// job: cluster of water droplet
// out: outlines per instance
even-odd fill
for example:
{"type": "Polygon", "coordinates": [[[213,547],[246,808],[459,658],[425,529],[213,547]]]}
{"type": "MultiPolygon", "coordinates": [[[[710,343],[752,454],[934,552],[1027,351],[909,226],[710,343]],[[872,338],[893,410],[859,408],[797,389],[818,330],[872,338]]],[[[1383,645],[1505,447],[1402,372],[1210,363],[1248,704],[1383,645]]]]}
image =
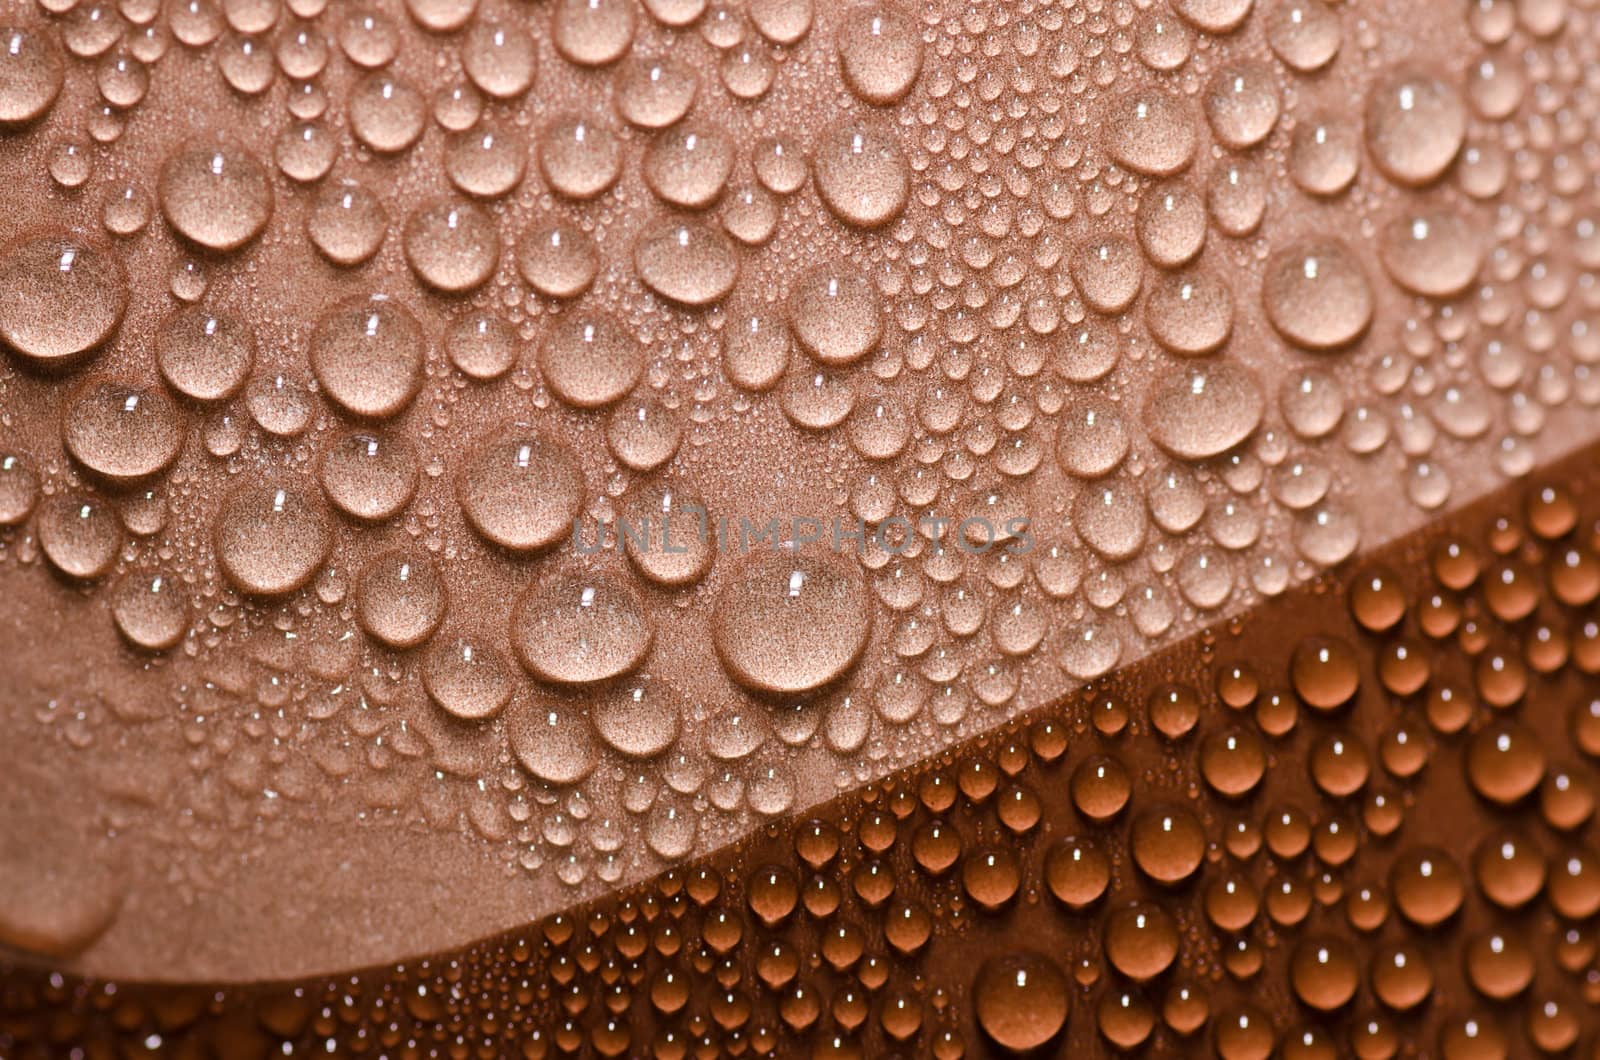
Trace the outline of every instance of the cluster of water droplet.
{"type": "Polygon", "coordinates": [[[1600,700],[1588,694],[1600,669],[1600,528],[1592,498],[1600,475],[1567,462],[1583,493],[1549,485],[1406,541],[1373,564],[1295,591],[1196,643],[1149,660],[943,759],[920,765],[650,882],[490,942],[375,973],[262,990],[180,991],[45,979],[17,995],[0,1044],[59,1042],[76,1027],[178,1051],[203,1045],[233,1055],[351,1048],[355,1041],[490,1055],[819,1056],[1119,1055],[1130,1050],[1242,1060],[1433,1054],[1452,1059],[1566,1054],[1593,1041],[1600,878],[1593,828],[1600,784],[1600,700]]]}
{"type": "MultiPolygon", "coordinates": [[[[1473,52],[1466,71],[1384,49],[1407,29],[1322,0],[981,4],[817,8],[808,0],[561,0],[544,10],[460,0],[344,7],[317,0],[47,0],[0,34],[0,123],[45,201],[40,224],[0,246],[0,337],[19,443],[0,455],[0,523],[16,525],[5,551],[82,583],[102,582],[113,627],[137,650],[201,658],[172,689],[188,736],[199,741],[259,709],[284,719],[328,784],[369,773],[372,807],[416,809],[443,828],[466,820],[530,868],[556,861],[570,884],[643,871],[651,856],[619,849],[628,819],[668,859],[980,729],[1296,582],[1503,474],[1523,474],[1599,401],[1590,273],[1600,263],[1583,70],[1597,45],[1585,6],[1487,0],[1427,28],[1473,52]],[[671,554],[648,545],[580,557],[568,542],[573,519],[688,524],[711,517],[830,516],[913,528],[893,549],[671,554]],[[956,526],[1029,519],[1031,550],[963,548],[956,526]]],[[[248,769],[250,797],[295,786],[248,769]]]]}

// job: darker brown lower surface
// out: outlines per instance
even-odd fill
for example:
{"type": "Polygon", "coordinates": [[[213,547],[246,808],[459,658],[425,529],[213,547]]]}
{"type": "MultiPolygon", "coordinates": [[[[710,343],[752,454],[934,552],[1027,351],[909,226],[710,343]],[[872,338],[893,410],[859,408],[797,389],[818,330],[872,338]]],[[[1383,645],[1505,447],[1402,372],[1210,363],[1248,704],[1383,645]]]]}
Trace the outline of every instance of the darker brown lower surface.
{"type": "Polygon", "coordinates": [[[1600,877],[1593,813],[1600,770],[1600,471],[1592,448],[1429,528],[983,738],[629,890],[457,952],[334,978],[221,989],[109,983],[0,964],[0,1055],[252,1056],[318,1054],[413,1056],[978,1056],[1023,1051],[1079,1057],[1133,1050],[1160,1056],[1591,1056],[1600,1044],[1596,919],[1600,877]]]}

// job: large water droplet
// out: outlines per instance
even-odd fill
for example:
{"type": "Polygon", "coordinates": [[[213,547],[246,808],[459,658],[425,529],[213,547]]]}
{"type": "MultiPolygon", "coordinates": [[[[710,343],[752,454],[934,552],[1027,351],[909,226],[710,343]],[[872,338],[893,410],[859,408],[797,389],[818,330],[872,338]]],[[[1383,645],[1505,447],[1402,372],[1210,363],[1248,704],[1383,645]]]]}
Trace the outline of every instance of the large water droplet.
{"type": "Polygon", "coordinates": [[[61,573],[80,580],[92,580],[103,576],[114,567],[122,542],[122,533],[117,515],[110,505],[100,500],[72,494],[57,494],[50,497],[41,505],[37,520],[37,530],[40,546],[49,562],[61,573]]]}
{"type": "Polygon", "coordinates": [[[407,261],[419,279],[432,288],[445,293],[459,293],[479,287],[492,276],[499,260],[500,242],[496,223],[483,209],[470,203],[444,201],[417,210],[407,219],[403,233],[403,243],[407,261]]]}
{"type": "Polygon", "coordinates": [[[1373,89],[1366,106],[1366,132],[1369,149],[1382,171],[1396,182],[1415,186],[1429,183],[1442,175],[1462,148],[1466,129],[1466,109],[1455,89],[1429,74],[1402,70],[1381,80],[1373,89]]]}
{"type": "Polygon", "coordinates": [[[733,245],[715,230],[693,221],[665,219],[648,226],[640,235],[634,249],[635,266],[641,280],[654,292],[672,301],[695,307],[707,305],[725,296],[733,287],[739,272],[739,259],[733,245]]]}
{"type": "Polygon", "coordinates": [[[179,643],[187,631],[190,614],[180,583],[168,572],[128,574],[113,591],[110,600],[113,619],[119,631],[131,644],[149,651],[165,651],[179,643]]]}
{"type": "Polygon", "coordinates": [[[286,595],[306,585],[327,558],[332,541],[327,518],[317,503],[293,481],[270,481],[241,485],[224,499],[215,527],[216,560],[224,575],[242,592],[262,596],[286,595]]]}
{"type": "Polygon", "coordinates": [[[713,641],[723,664],[738,682],[753,691],[782,694],[798,694],[821,688],[839,678],[855,664],[866,644],[870,626],[869,596],[865,582],[853,557],[817,546],[771,549],[755,543],[750,553],[736,562],[720,588],[713,615],[713,641]]]}
{"type": "Polygon", "coordinates": [[[396,551],[377,556],[363,568],[358,579],[356,595],[356,618],[367,635],[392,648],[403,649],[417,646],[431,637],[443,620],[448,604],[448,594],[443,579],[431,559],[418,554],[396,551]]]}
{"type": "Polygon", "coordinates": [[[265,228],[273,209],[272,183],[265,168],[249,152],[217,142],[203,142],[186,145],[167,159],[160,170],[159,197],[165,219],[180,235],[205,248],[221,251],[234,250],[258,236],[265,228]]]}
{"type": "Polygon", "coordinates": [[[254,334],[248,325],[226,313],[215,313],[199,307],[192,307],[180,311],[163,322],[155,338],[155,352],[158,366],[167,383],[184,396],[199,401],[217,401],[232,396],[244,383],[254,362],[256,346],[254,334]]]}
{"type": "Polygon", "coordinates": [[[1137,172],[1152,175],[1168,175],[1184,169],[1192,160],[1196,146],[1195,120],[1180,102],[1162,94],[1147,91],[1118,97],[1107,106],[1101,117],[1106,149],[1118,163],[1137,172]]]}
{"type": "Polygon", "coordinates": [[[822,133],[813,147],[813,171],[817,188],[825,204],[844,222],[860,227],[877,227],[897,217],[905,207],[910,190],[910,170],[896,137],[875,125],[858,121],[848,121],[831,127],[822,133]]]}
{"type": "Polygon", "coordinates": [[[12,349],[43,366],[61,365],[107,340],[122,319],[128,297],[128,280],[120,261],[110,253],[73,236],[63,234],[34,237],[10,246],[0,258],[0,336],[12,349]]]}
{"type": "Polygon", "coordinates": [[[403,410],[413,400],[421,384],[425,345],[417,320],[402,306],[383,297],[349,300],[330,309],[318,321],[310,341],[309,359],[317,380],[329,399],[352,415],[369,418],[388,418],[403,410]]]}
{"type": "Polygon", "coordinates": [[[538,348],[538,362],[546,384],[562,401],[580,408],[602,407],[618,401],[632,389],[644,372],[646,356],[644,348],[618,321],[598,310],[580,309],[564,315],[550,326],[538,348]]]}
{"type": "Polygon", "coordinates": [[[1145,421],[1152,440],[1171,455],[1187,460],[1199,460],[1217,456],[1248,438],[1259,425],[1265,408],[1264,397],[1252,373],[1245,367],[1229,363],[1182,368],[1164,375],[1152,388],[1145,410],[1145,421]]]}
{"type": "Polygon", "coordinates": [[[26,27],[13,25],[0,28],[0,126],[22,126],[37,120],[52,107],[63,85],[65,73],[65,60],[54,34],[38,26],[26,27]]]}
{"type": "Polygon", "coordinates": [[[99,379],[84,386],[67,405],[64,416],[64,440],[68,452],[86,468],[114,482],[127,483],[153,475],[167,467],[178,455],[186,434],[183,418],[171,399],[159,391],[99,379]]]}
{"type": "Polygon", "coordinates": [[[531,551],[550,547],[569,533],[582,501],[584,480],[577,458],[565,444],[530,430],[519,430],[486,443],[470,457],[458,481],[457,493],[464,517],[479,534],[492,543],[514,551],[531,551]]]}
{"type": "Polygon", "coordinates": [[[1308,350],[1331,350],[1346,346],[1362,336],[1371,322],[1374,307],[1371,289],[1357,258],[1339,242],[1325,240],[1295,244],[1275,253],[1267,262],[1263,283],[1263,301],[1269,321],[1288,340],[1308,350]]]}
{"type": "Polygon", "coordinates": [[[1429,297],[1446,298],[1461,294],[1472,284],[1483,262],[1484,248],[1480,235],[1468,219],[1454,213],[1434,212],[1404,216],[1387,225],[1379,241],[1379,257],[1390,276],[1404,289],[1429,297]]]}
{"type": "Polygon", "coordinates": [[[556,684],[579,686],[606,681],[632,671],[643,661],[653,638],[652,626],[635,591],[622,578],[605,573],[549,571],[516,601],[509,637],[522,663],[537,677],[556,684]]]}

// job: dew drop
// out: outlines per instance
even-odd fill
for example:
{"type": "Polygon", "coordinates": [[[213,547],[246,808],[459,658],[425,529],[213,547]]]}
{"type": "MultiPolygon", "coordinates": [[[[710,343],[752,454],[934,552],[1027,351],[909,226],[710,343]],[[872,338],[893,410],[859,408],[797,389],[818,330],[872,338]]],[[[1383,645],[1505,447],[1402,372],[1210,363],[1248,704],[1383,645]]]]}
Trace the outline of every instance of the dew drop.
{"type": "Polygon", "coordinates": [[[1190,164],[1196,149],[1195,121],[1180,102],[1168,96],[1149,92],[1121,96],[1112,101],[1101,116],[1100,123],[1104,133],[1106,151],[1120,164],[1139,173],[1155,176],[1169,175],[1184,169],[1190,164]]]}
{"type": "Polygon", "coordinates": [[[719,591],[712,616],[712,640],[725,667],[740,684],[756,692],[791,695],[813,691],[837,680],[853,666],[865,648],[870,628],[868,587],[852,557],[815,546],[769,550],[758,546],[732,566],[719,591]]]}
{"type": "Polygon", "coordinates": [[[565,444],[537,432],[518,430],[488,442],[472,453],[458,480],[457,495],[463,514],[475,530],[491,543],[518,553],[548,548],[569,533],[582,501],[584,482],[578,459],[565,444]]]}
{"type": "Polygon", "coordinates": [[[612,574],[553,571],[545,574],[519,597],[512,616],[510,638],[521,662],[533,675],[557,685],[582,686],[610,680],[635,669],[644,659],[654,635],[641,601],[627,582],[612,574]]]}
{"type": "Polygon", "coordinates": [[[598,273],[600,265],[599,249],[593,237],[574,225],[562,222],[553,222],[528,232],[519,242],[517,248],[517,263],[519,274],[535,290],[548,297],[564,299],[575,297],[588,289],[598,273]]]}
{"type": "Polygon", "coordinates": [[[352,416],[377,419],[388,418],[407,408],[421,386],[425,344],[419,324],[406,308],[383,297],[351,299],[329,309],[317,322],[309,344],[309,362],[325,395],[352,416]]]}
{"type": "Polygon", "coordinates": [[[308,583],[327,558],[332,542],[328,521],[318,503],[290,481],[267,481],[239,486],[224,499],[215,527],[216,559],[224,575],[240,591],[255,596],[279,596],[291,593],[308,583]]]}
{"type": "Polygon", "coordinates": [[[85,384],[65,407],[63,426],[65,446],[74,459],[93,472],[115,483],[130,483],[162,471],[177,458],[186,435],[186,426],[178,408],[162,392],[105,380],[85,384]]]}
{"type": "Polygon", "coordinates": [[[54,494],[41,503],[37,519],[37,532],[40,546],[47,560],[61,573],[75,579],[90,580],[102,577],[112,569],[122,544],[122,534],[116,512],[105,502],[79,495],[54,494]]]}
{"type": "Polygon", "coordinates": [[[165,219],[178,233],[199,246],[218,251],[232,251],[257,237],[264,230],[273,210],[272,184],[264,167],[249,152],[214,142],[191,143],[170,156],[160,168],[159,198],[165,219]]]}
{"type": "Polygon", "coordinates": [[[59,94],[65,79],[65,58],[53,35],[38,28],[13,25],[0,28],[0,126],[23,126],[38,120],[50,110],[59,94]]]}
{"type": "Polygon", "coordinates": [[[922,42],[918,27],[911,17],[890,5],[871,3],[848,9],[837,34],[837,45],[841,72],[849,89],[866,102],[879,105],[891,104],[904,97],[918,78],[922,62],[922,42]]]}
{"type": "Polygon", "coordinates": [[[590,775],[598,763],[599,756],[586,718],[569,704],[536,698],[531,701],[514,703],[509,715],[508,731],[512,750],[518,761],[535,778],[547,784],[565,786],[577,784],[590,775]]]}
{"type": "Polygon", "coordinates": [[[177,645],[186,633],[190,618],[189,606],[182,594],[180,583],[168,572],[136,573],[127,575],[112,592],[110,602],[113,619],[120,633],[134,646],[153,652],[165,651],[177,645]]]}
{"type": "Polygon", "coordinates": [[[705,306],[719,300],[732,290],[739,273],[739,258],[732,244],[715,230],[691,220],[662,219],[642,230],[634,249],[634,262],[639,277],[648,288],[668,300],[692,307],[705,306]]]}
{"type": "Polygon", "coordinates": [[[1145,424],[1152,440],[1171,455],[1186,460],[1201,460],[1220,455],[1248,438],[1258,428],[1265,410],[1265,400],[1253,374],[1244,366],[1228,363],[1184,367],[1163,376],[1152,389],[1145,408],[1145,424]]]}
{"type": "Polygon", "coordinates": [[[378,197],[359,184],[346,183],[325,188],[318,193],[307,214],[306,229],[312,245],[333,264],[348,267],[362,264],[375,255],[381,246],[388,227],[387,213],[378,197]]]}
{"type": "Polygon", "coordinates": [[[865,228],[878,227],[900,215],[906,205],[910,188],[910,170],[897,138],[875,125],[856,121],[849,121],[829,127],[819,136],[813,147],[812,166],[818,192],[834,215],[848,224],[865,228]]]}
{"type": "Polygon", "coordinates": [[[1400,71],[1381,80],[1373,89],[1366,106],[1366,132],[1368,147],[1378,165],[1390,179],[1405,185],[1424,185],[1440,177],[1455,159],[1464,142],[1467,116],[1465,107],[1455,89],[1431,75],[1414,71],[1400,71]]]}
{"type": "Polygon", "coordinates": [[[62,366],[108,339],[122,319],[128,298],[128,277],[116,256],[71,235],[36,236],[11,245],[0,258],[0,336],[13,350],[41,366],[62,366]]]}
{"type": "Polygon", "coordinates": [[[1263,301],[1269,321],[1285,339],[1308,350],[1333,350],[1350,344],[1365,332],[1373,317],[1373,295],[1356,257],[1341,244],[1330,241],[1298,243],[1275,253],[1267,262],[1263,286],[1263,301]]]}
{"type": "Polygon", "coordinates": [[[421,680],[429,696],[444,712],[464,721],[479,721],[497,716],[510,701],[514,688],[513,677],[505,660],[498,650],[473,638],[458,638],[437,645],[430,650],[421,669],[421,680]]]}
{"type": "Polygon", "coordinates": [[[615,319],[597,310],[582,309],[563,316],[549,327],[538,349],[538,362],[545,382],[558,398],[570,405],[581,408],[598,408],[615,403],[631,390],[645,371],[646,353],[642,345],[615,319]]]}
{"type": "Polygon", "coordinates": [[[369,561],[360,573],[356,587],[356,617],[362,629],[371,637],[391,648],[404,649],[416,647],[431,638],[443,620],[448,604],[448,593],[443,579],[433,562],[425,556],[408,552],[395,551],[382,554],[369,561]]]}
{"type": "Polygon", "coordinates": [[[414,450],[401,433],[389,437],[354,432],[327,447],[321,459],[319,470],[323,490],[334,507],[353,518],[371,522],[386,520],[399,513],[410,501],[415,491],[417,474],[414,450]]]}

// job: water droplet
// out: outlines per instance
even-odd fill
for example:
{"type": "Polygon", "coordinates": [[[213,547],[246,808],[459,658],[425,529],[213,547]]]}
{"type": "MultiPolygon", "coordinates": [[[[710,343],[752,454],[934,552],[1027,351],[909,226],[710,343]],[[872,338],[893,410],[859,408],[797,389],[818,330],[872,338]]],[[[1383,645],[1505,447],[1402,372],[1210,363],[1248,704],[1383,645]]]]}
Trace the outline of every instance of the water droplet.
{"type": "Polygon", "coordinates": [[[661,129],[673,125],[685,116],[697,95],[698,83],[693,70],[670,57],[633,60],[623,65],[615,78],[613,88],[613,104],[621,117],[633,125],[648,129],[661,129]]]}
{"type": "Polygon", "coordinates": [[[54,103],[64,83],[65,59],[54,35],[38,27],[13,26],[0,27],[0,126],[20,126],[34,122],[46,114],[54,103]]]}
{"type": "Polygon", "coordinates": [[[1051,1041],[1067,1023],[1071,999],[1067,981],[1053,961],[1039,954],[1020,953],[991,959],[980,968],[973,990],[973,1001],[978,1022],[988,1036],[999,1046],[1014,1053],[1032,1052],[1051,1041]]]}
{"type": "Polygon", "coordinates": [[[516,359],[519,340],[511,326],[497,316],[481,310],[467,313],[451,324],[444,336],[445,351],[452,364],[470,378],[481,381],[498,378],[510,369],[516,359]]]}
{"type": "Polygon", "coordinates": [[[330,309],[318,320],[309,344],[309,361],[320,385],[330,400],[352,415],[367,418],[389,418],[409,406],[421,385],[425,345],[417,320],[402,306],[383,297],[351,299],[330,309]]]}
{"type": "Polygon", "coordinates": [[[1178,14],[1201,31],[1213,34],[1226,34],[1239,27],[1251,12],[1254,0],[1176,0],[1174,7],[1178,14]]]}
{"type": "Polygon", "coordinates": [[[258,236],[266,226],[273,209],[273,194],[268,172],[249,152],[214,141],[188,144],[169,157],[160,168],[159,197],[165,219],[180,235],[207,249],[223,251],[235,250],[258,236]]]}
{"type": "Polygon", "coordinates": [[[104,342],[120,324],[128,299],[128,280],[120,261],[109,252],[65,234],[38,236],[11,245],[0,258],[0,337],[16,352],[43,366],[60,366],[104,342]]]}
{"type": "Polygon", "coordinates": [[[1104,131],[1106,151],[1120,164],[1139,173],[1156,176],[1173,174],[1187,167],[1192,160],[1196,147],[1195,121],[1180,101],[1164,95],[1148,91],[1118,97],[1107,105],[1100,118],[1101,127],[1104,131]]]}
{"type": "Polygon", "coordinates": [[[500,99],[512,99],[525,93],[531,85],[535,76],[537,50],[531,35],[519,26],[490,20],[480,20],[469,28],[462,43],[462,64],[470,80],[487,95],[500,99]]]}
{"type": "Polygon", "coordinates": [[[0,527],[16,526],[23,522],[31,513],[38,498],[40,485],[38,475],[24,458],[12,453],[0,454],[0,527]]]}
{"type": "Polygon", "coordinates": [[[867,585],[852,557],[815,546],[770,550],[759,545],[732,566],[718,593],[713,614],[712,640],[725,667],[738,682],[753,691],[790,695],[813,691],[838,679],[855,664],[866,644],[870,626],[867,585]]]}
{"type": "Polygon", "coordinates": [[[623,465],[638,471],[651,471],[665,464],[676,452],[682,439],[682,427],[678,416],[653,395],[648,393],[623,401],[614,408],[607,422],[607,441],[613,454],[623,465]]]}
{"type": "Polygon", "coordinates": [[[524,768],[538,780],[554,785],[574,785],[588,777],[598,763],[598,754],[586,718],[568,704],[540,699],[514,704],[509,715],[508,731],[513,752],[524,768]]]}
{"type": "Polygon", "coordinates": [[[86,468],[114,482],[127,483],[161,472],[178,456],[186,434],[186,425],[177,407],[162,392],[105,380],[88,383],[74,395],[64,412],[64,442],[69,453],[86,468]]]}
{"type": "Polygon", "coordinates": [[[652,291],[674,302],[695,307],[708,305],[724,297],[733,287],[739,273],[739,259],[731,243],[713,229],[693,221],[664,219],[645,227],[634,248],[634,261],[639,277],[652,291]]]}
{"type": "Polygon", "coordinates": [[[1465,292],[1475,279],[1484,259],[1484,249],[1477,230],[1467,219],[1456,214],[1435,211],[1430,213],[1404,216],[1386,226],[1378,243],[1379,257],[1392,279],[1402,287],[1414,293],[1435,298],[1448,298],[1465,292]]]}
{"type": "Polygon", "coordinates": [[[1210,353],[1221,347],[1231,334],[1233,323],[1233,302],[1231,291],[1220,277],[1209,271],[1198,270],[1176,275],[1162,276],[1153,285],[1146,299],[1146,324],[1153,338],[1170,352],[1192,356],[1210,353]]]}
{"type": "Polygon", "coordinates": [[[896,102],[905,96],[917,79],[922,64],[922,43],[918,26],[912,18],[898,9],[885,4],[871,3],[848,9],[837,34],[837,45],[841,72],[848,87],[859,97],[869,103],[884,105],[896,102]]]}
{"type": "Polygon", "coordinates": [[[1321,0],[1289,0],[1276,6],[1267,16],[1266,36],[1270,48],[1281,61],[1298,72],[1309,73],[1326,66],[1337,54],[1342,44],[1342,30],[1340,16],[1321,0]]]}
{"type": "Polygon", "coordinates": [[[765,391],[775,386],[788,366],[792,342],[782,317],[765,310],[756,310],[737,315],[728,323],[723,342],[723,365],[728,378],[735,385],[752,391],[765,391]]]}
{"type": "Polygon", "coordinates": [[[426,125],[427,107],[425,99],[410,83],[386,74],[374,74],[359,83],[351,92],[348,104],[348,118],[351,130],[358,141],[378,154],[397,154],[409,148],[421,137],[426,125]]]}
{"type": "Polygon", "coordinates": [[[463,193],[479,198],[492,199],[507,195],[520,184],[524,175],[528,150],[525,139],[520,133],[503,128],[478,128],[456,133],[446,140],[444,168],[452,184],[463,193]]]}
{"type": "Polygon", "coordinates": [[[1154,264],[1166,268],[1182,266],[1198,255],[1204,244],[1207,226],[1204,204],[1198,195],[1187,186],[1178,185],[1147,193],[1141,199],[1136,221],[1139,240],[1147,255],[1154,264]]]}
{"type": "Polygon", "coordinates": [[[553,571],[545,574],[517,599],[509,635],[519,658],[533,675],[555,684],[579,686],[606,681],[635,669],[644,659],[654,635],[642,603],[628,583],[613,574],[553,571]]]}
{"type": "Polygon", "coordinates": [[[1248,149],[1265,140],[1276,125],[1281,111],[1281,103],[1273,71],[1263,64],[1243,64],[1224,68],[1214,75],[1208,86],[1204,101],[1206,117],[1216,137],[1224,146],[1236,150],[1248,149]]]}
{"type": "Polygon", "coordinates": [[[443,201],[415,210],[407,220],[403,232],[403,242],[407,261],[419,279],[432,288],[445,293],[458,293],[479,287],[492,276],[499,260],[500,244],[497,226],[484,210],[471,203],[443,201]]]}
{"type": "Polygon", "coordinates": [[[1394,181],[1408,185],[1424,185],[1440,177],[1458,155],[1465,138],[1467,112],[1457,92],[1441,80],[1417,71],[1400,71],[1383,78],[1373,89],[1366,106],[1366,132],[1369,149],[1381,170],[1394,181]]]}
{"type": "Polygon", "coordinates": [[[676,691],[659,678],[641,677],[602,692],[590,710],[597,733],[605,743],[623,755],[635,758],[649,758],[657,756],[669,749],[678,736],[683,705],[676,691]]]}
{"type": "Polygon", "coordinates": [[[497,716],[510,701],[514,687],[513,679],[506,662],[498,650],[473,638],[459,638],[433,647],[425,658],[421,671],[421,680],[428,694],[438,706],[453,717],[466,721],[478,721],[497,716]]]}
{"type": "Polygon", "coordinates": [[[636,22],[635,7],[632,0],[557,0],[552,17],[552,38],[558,51],[571,62],[581,66],[598,66],[612,63],[626,55],[632,43],[636,22]]]}
{"type": "Polygon", "coordinates": [[[716,553],[712,520],[700,495],[688,487],[658,480],[638,485],[624,496],[620,505],[618,533],[628,557],[640,574],[656,584],[678,587],[698,582],[710,569],[716,553]]]}
{"type": "Polygon", "coordinates": [[[550,326],[538,348],[538,362],[545,382],[561,401],[580,408],[598,408],[617,402],[632,389],[644,372],[646,353],[641,344],[613,318],[597,310],[583,309],[564,315],[550,326]]]}
{"type": "Polygon", "coordinates": [[[411,500],[416,486],[416,459],[411,446],[400,433],[390,437],[357,433],[347,435],[326,449],[320,463],[320,481],[329,500],[337,509],[354,518],[366,521],[381,521],[397,515],[411,500]]]}
{"type": "Polygon", "coordinates": [[[170,649],[181,641],[188,628],[190,613],[179,582],[168,572],[128,574],[111,594],[110,603],[113,619],[120,633],[132,644],[145,650],[158,652],[170,649]]]}
{"type": "Polygon", "coordinates": [[[347,267],[360,264],[370,259],[380,249],[388,227],[387,214],[379,198],[360,184],[345,183],[322,189],[314,199],[306,219],[307,234],[314,247],[333,264],[347,267]]]}
{"type": "Polygon", "coordinates": [[[538,158],[541,171],[552,188],[561,195],[578,200],[590,199],[604,192],[616,182],[621,171],[621,144],[612,130],[605,125],[580,116],[560,117],[547,125],[538,143],[538,158]]]}
{"type": "Polygon", "coordinates": [[[1374,305],[1372,292],[1356,257],[1341,244],[1330,241],[1298,243],[1275,253],[1267,263],[1263,286],[1263,302],[1270,322],[1286,340],[1309,350],[1330,350],[1346,346],[1360,337],[1371,323],[1374,305]]]}
{"type": "Polygon", "coordinates": [[[721,133],[703,126],[692,125],[660,132],[646,150],[642,164],[642,173],[647,184],[655,195],[668,204],[691,209],[702,209],[712,204],[722,192],[732,171],[734,156],[732,143],[721,133]]]}
{"type": "Polygon", "coordinates": [[[526,234],[517,245],[517,262],[519,274],[535,290],[548,297],[565,299],[575,297],[589,288],[598,273],[600,265],[599,249],[593,238],[581,229],[563,222],[553,222],[526,234]]]}
{"type": "Polygon", "coordinates": [[[1220,455],[1248,438],[1259,425],[1266,405],[1258,383],[1248,369],[1228,362],[1199,366],[1185,366],[1162,377],[1152,389],[1145,411],[1145,424],[1152,440],[1170,454],[1184,460],[1200,460],[1220,455]]]}
{"type": "Polygon", "coordinates": [[[254,362],[256,346],[254,334],[248,325],[225,313],[214,313],[195,306],[170,316],[161,326],[155,338],[156,359],[164,380],[178,392],[197,401],[217,401],[232,396],[244,383],[254,362]]]}
{"type": "Polygon", "coordinates": [[[813,146],[812,166],[818,192],[829,209],[842,221],[860,227],[878,227],[900,215],[907,202],[910,186],[910,170],[896,137],[875,125],[857,121],[849,121],[830,127],[821,134],[813,146]]]}
{"type": "Polygon", "coordinates": [[[842,365],[857,361],[877,346],[883,331],[880,301],[865,276],[846,266],[826,265],[807,273],[796,281],[789,295],[791,326],[803,349],[824,365],[842,365]]]}
{"type": "Polygon", "coordinates": [[[448,606],[448,595],[443,579],[431,560],[419,554],[396,551],[382,554],[369,561],[360,573],[356,589],[356,617],[363,631],[390,648],[403,649],[415,647],[431,638],[443,619],[448,606]]]}
{"type": "Polygon", "coordinates": [[[37,519],[37,530],[40,546],[49,562],[61,573],[78,580],[94,580],[107,574],[115,564],[122,542],[122,534],[115,510],[103,501],[78,495],[55,494],[43,501],[37,519]]]}
{"type": "Polygon", "coordinates": [[[216,559],[223,573],[238,590],[251,595],[281,597],[306,585],[326,559],[332,544],[329,522],[318,504],[291,481],[267,481],[239,486],[224,499],[215,528],[216,559]]]}

